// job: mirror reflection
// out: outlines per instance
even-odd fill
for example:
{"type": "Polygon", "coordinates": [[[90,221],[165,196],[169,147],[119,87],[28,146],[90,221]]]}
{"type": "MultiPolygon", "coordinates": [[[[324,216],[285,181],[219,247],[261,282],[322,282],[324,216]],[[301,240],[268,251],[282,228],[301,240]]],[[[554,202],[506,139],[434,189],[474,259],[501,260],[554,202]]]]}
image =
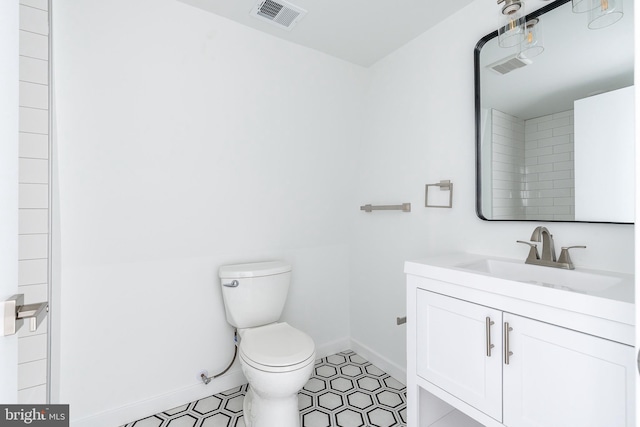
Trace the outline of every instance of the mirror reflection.
{"type": "Polygon", "coordinates": [[[533,33],[526,39],[534,49],[525,51],[520,45],[509,48],[499,47],[497,33],[486,36],[477,44],[475,56],[477,156],[477,211],[480,218],[491,220],[572,221],[632,223],[634,213],[633,0],[623,0],[624,12],[622,19],[602,29],[589,29],[589,13],[573,13],[571,1],[559,0],[542,10],[529,15],[529,23],[536,17],[535,26],[526,29],[533,33]]]}

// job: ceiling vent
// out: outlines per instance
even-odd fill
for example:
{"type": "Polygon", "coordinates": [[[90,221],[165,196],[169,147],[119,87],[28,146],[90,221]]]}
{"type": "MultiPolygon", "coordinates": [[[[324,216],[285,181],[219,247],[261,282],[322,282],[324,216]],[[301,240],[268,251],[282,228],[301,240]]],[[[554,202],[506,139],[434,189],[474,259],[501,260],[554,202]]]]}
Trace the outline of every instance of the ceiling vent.
{"type": "Polygon", "coordinates": [[[519,58],[518,54],[514,54],[491,64],[486,67],[489,68],[498,73],[503,75],[515,70],[523,67],[532,63],[532,61],[528,59],[524,58],[519,58]]]}
{"type": "Polygon", "coordinates": [[[250,15],[257,18],[271,23],[285,30],[290,31],[302,18],[308,11],[284,1],[264,0],[259,0],[252,10],[250,15]]]}

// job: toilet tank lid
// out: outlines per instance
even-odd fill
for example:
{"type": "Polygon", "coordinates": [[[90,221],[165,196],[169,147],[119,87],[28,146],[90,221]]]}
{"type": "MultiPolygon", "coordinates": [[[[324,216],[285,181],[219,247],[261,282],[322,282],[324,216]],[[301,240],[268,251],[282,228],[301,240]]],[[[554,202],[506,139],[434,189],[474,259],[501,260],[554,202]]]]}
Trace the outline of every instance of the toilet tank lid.
{"type": "Polygon", "coordinates": [[[240,264],[221,266],[219,269],[219,277],[223,279],[246,278],[266,276],[285,273],[291,271],[291,265],[283,261],[269,261],[267,262],[263,262],[240,264]]]}

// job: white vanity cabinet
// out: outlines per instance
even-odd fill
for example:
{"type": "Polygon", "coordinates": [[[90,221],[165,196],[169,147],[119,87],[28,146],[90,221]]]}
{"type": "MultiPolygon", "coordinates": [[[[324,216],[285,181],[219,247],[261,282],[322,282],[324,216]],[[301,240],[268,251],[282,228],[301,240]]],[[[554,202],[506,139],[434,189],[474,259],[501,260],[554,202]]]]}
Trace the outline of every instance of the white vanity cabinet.
{"type": "MultiPolygon", "coordinates": [[[[539,298],[521,298],[527,294],[514,288],[511,295],[498,288],[494,288],[484,279],[465,274],[449,276],[436,274],[437,279],[409,274],[407,284],[407,360],[408,426],[415,427],[443,425],[461,427],[482,425],[492,427],[635,427],[635,354],[633,346],[633,324],[590,316],[545,303],[549,294],[539,298]],[[469,424],[450,424],[433,422],[445,414],[433,414],[434,404],[425,401],[436,399],[469,417],[469,424]]],[[[561,293],[557,299],[561,301],[566,291],[550,290],[561,293]]],[[[530,284],[512,283],[514,287],[530,284]]]]}

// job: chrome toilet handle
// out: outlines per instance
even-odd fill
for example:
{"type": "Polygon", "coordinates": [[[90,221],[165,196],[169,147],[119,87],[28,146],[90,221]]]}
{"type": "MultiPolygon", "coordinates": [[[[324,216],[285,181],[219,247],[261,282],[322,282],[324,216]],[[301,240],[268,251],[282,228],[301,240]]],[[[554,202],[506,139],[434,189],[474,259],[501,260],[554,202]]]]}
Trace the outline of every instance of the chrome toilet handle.
{"type": "Polygon", "coordinates": [[[228,283],[224,284],[223,282],[223,286],[228,287],[237,287],[239,286],[239,282],[238,280],[234,280],[230,283],[228,283]]]}

